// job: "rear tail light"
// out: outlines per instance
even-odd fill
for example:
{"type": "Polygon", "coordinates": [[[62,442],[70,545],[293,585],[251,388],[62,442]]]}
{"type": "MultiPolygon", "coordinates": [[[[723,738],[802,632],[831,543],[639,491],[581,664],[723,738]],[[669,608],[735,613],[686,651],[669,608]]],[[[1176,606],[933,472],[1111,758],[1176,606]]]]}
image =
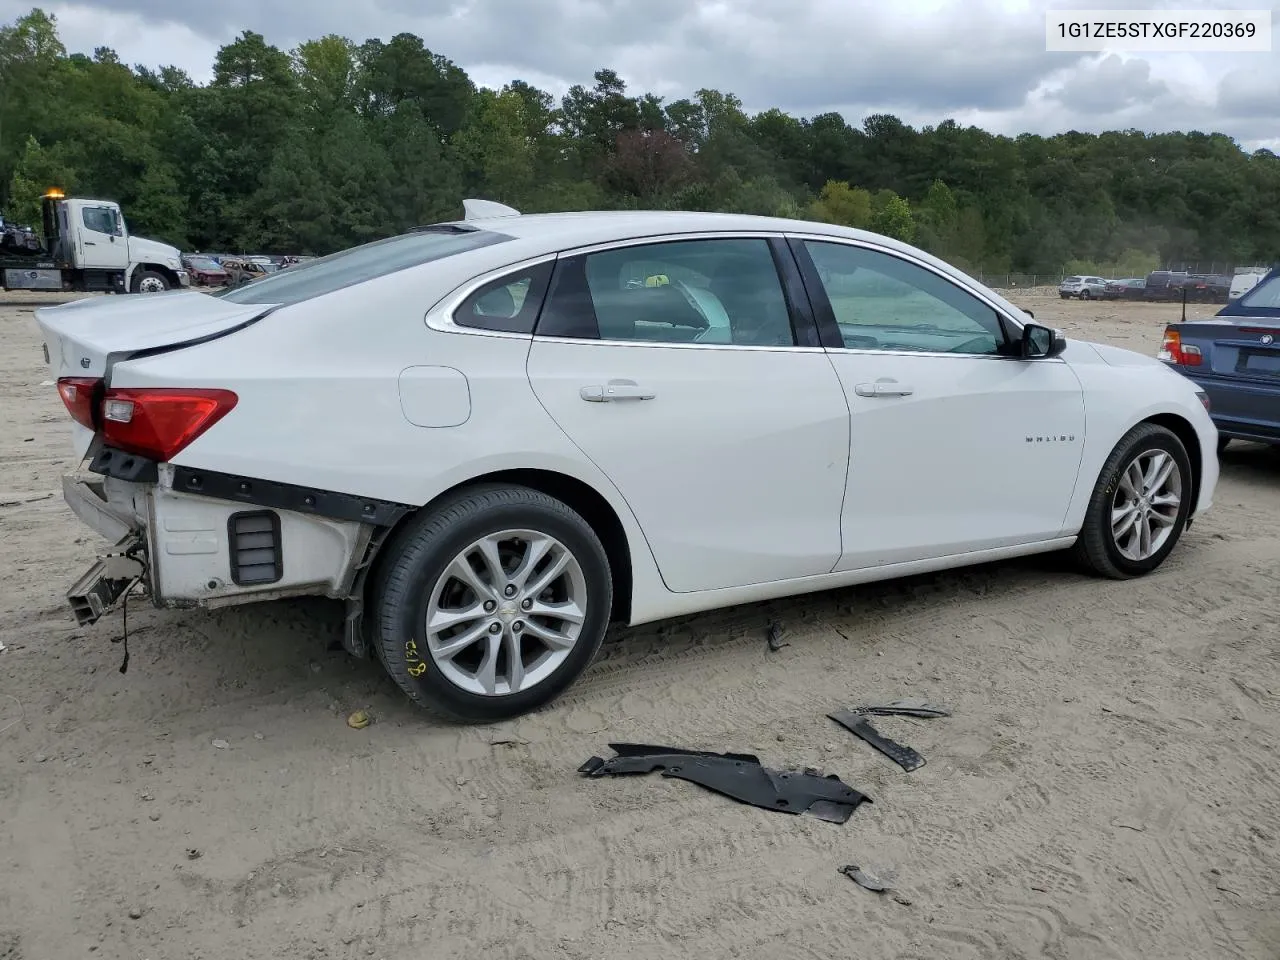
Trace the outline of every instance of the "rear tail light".
{"type": "Polygon", "coordinates": [[[60,378],[57,382],[57,389],[72,418],[78,423],[91,430],[96,430],[95,415],[96,401],[100,398],[102,390],[102,380],[94,378],[60,378]]]}
{"type": "Polygon", "coordinates": [[[1164,336],[1162,346],[1158,354],[1158,359],[1177,365],[1192,366],[1200,366],[1203,360],[1201,349],[1197,346],[1189,344],[1182,344],[1179,332],[1167,327],[1164,336]]]}
{"type": "Polygon", "coordinates": [[[106,390],[102,403],[102,429],[104,441],[112,447],[161,462],[168,461],[233,409],[238,399],[234,392],[216,389],[177,388],[116,388],[106,390]]]}

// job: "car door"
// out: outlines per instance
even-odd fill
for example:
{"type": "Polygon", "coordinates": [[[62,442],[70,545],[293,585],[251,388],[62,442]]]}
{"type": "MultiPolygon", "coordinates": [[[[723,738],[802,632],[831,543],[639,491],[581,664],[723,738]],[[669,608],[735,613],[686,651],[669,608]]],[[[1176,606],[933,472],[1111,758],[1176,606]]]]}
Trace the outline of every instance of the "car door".
{"type": "Polygon", "coordinates": [[[85,269],[124,270],[128,264],[128,245],[123,233],[116,208],[109,205],[85,204],[80,207],[78,237],[81,257],[80,266],[85,269]]]}
{"type": "Polygon", "coordinates": [[[726,235],[653,239],[574,252],[559,257],[528,357],[527,372],[537,398],[568,437],[608,477],[636,515],[666,585],[674,592],[693,592],[829,573],[841,555],[840,517],[849,453],[848,409],[841,383],[818,341],[802,297],[786,297],[776,265],[775,252],[790,257],[781,238],[726,235]]]}
{"type": "Polygon", "coordinates": [[[1005,338],[1012,324],[990,303],[925,262],[869,244],[796,236],[791,243],[814,304],[815,317],[851,408],[851,461],[842,521],[844,550],[837,571],[930,558],[1049,539],[1061,535],[1083,451],[1085,424],[1083,390],[1071,367],[1061,358],[1020,359],[1012,355],[1005,338]]]}

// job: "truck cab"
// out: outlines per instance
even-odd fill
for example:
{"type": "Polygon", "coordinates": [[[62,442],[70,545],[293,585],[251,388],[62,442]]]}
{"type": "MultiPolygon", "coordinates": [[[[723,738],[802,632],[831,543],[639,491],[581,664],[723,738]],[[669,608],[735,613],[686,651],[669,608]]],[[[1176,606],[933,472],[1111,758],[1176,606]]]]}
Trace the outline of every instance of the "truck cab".
{"type": "Polygon", "coordinates": [[[177,247],[140,237],[130,236],[119,205],[113,201],[64,197],[60,191],[50,190],[43,197],[44,246],[32,256],[0,259],[0,285],[7,289],[152,293],[190,285],[190,280],[177,247]]]}

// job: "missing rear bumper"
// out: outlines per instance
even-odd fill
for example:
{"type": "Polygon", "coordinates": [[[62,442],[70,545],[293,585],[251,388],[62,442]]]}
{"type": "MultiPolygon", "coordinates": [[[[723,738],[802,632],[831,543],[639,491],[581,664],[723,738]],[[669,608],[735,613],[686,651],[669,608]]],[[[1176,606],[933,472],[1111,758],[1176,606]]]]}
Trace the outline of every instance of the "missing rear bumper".
{"type": "Polygon", "coordinates": [[[121,551],[99,558],[67,592],[66,596],[79,626],[85,626],[95,623],[114,608],[122,599],[140,583],[146,571],[145,565],[138,556],[142,549],[141,540],[134,539],[120,545],[121,551]]]}

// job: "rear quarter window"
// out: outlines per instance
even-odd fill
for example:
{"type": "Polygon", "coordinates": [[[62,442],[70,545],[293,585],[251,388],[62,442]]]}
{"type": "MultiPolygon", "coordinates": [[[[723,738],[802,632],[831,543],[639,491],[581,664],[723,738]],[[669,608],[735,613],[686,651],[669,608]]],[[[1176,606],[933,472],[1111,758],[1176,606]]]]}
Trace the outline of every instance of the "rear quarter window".
{"type": "Polygon", "coordinates": [[[353,285],[441,259],[510,240],[510,236],[486,230],[443,226],[428,228],[365,244],[296,265],[285,271],[279,271],[216,295],[232,303],[275,305],[291,305],[353,285]]]}

